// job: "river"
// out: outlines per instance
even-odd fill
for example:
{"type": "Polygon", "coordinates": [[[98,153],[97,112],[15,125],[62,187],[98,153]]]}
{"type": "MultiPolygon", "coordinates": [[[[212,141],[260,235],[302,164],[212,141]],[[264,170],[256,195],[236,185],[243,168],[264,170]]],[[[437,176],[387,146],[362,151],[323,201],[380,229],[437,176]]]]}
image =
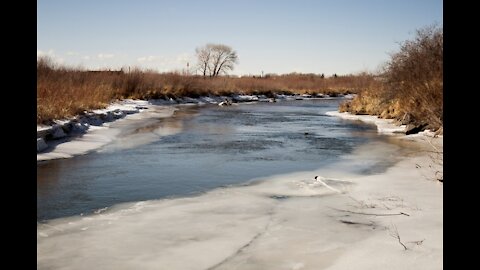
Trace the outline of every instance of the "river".
{"type": "MultiPolygon", "coordinates": [[[[71,158],[39,162],[37,168],[37,220],[42,221],[66,216],[90,214],[119,203],[195,195],[219,187],[243,184],[256,179],[272,175],[317,169],[332,163],[362,144],[374,141],[385,141],[384,137],[377,134],[375,126],[326,116],[324,112],[336,110],[341,99],[310,100],[269,103],[243,104],[226,107],[212,105],[198,106],[180,106],[173,117],[140,120],[133,126],[124,127],[120,135],[110,144],[92,153],[71,158]]],[[[386,159],[363,166],[350,166],[345,170],[368,173],[385,169],[391,162],[386,159]]]]}

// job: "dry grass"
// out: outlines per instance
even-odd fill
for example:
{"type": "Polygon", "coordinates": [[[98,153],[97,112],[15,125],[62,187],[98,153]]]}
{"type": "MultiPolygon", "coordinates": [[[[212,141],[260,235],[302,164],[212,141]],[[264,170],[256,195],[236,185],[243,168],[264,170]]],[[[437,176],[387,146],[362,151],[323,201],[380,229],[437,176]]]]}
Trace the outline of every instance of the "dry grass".
{"type": "Polygon", "coordinates": [[[56,67],[47,59],[41,59],[37,64],[37,123],[44,122],[54,119],[60,119],[82,113],[85,110],[100,108],[105,107],[113,98],[118,96],[120,88],[114,87],[115,83],[120,79],[120,75],[113,73],[103,74],[92,72],[88,72],[77,70],[71,70],[64,67],[56,67]]]}
{"type": "Polygon", "coordinates": [[[37,62],[37,123],[47,123],[55,119],[63,119],[80,114],[87,110],[102,108],[117,99],[131,98],[138,99],[150,99],[206,96],[211,95],[254,94],[264,94],[268,96],[282,93],[286,94],[321,93],[331,95],[341,93],[356,93],[365,88],[376,87],[380,84],[373,75],[365,73],[354,75],[340,76],[336,78],[324,78],[316,74],[294,74],[278,75],[270,74],[264,77],[236,77],[222,76],[207,78],[175,72],[167,73],[160,73],[135,69],[129,72],[117,71],[86,71],[57,65],[47,58],[40,58],[37,62]]]}
{"type": "Polygon", "coordinates": [[[399,52],[392,55],[390,60],[387,64],[383,76],[384,84],[378,88],[369,88],[359,94],[355,99],[340,106],[340,110],[360,114],[368,114],[377,115],[384,118],[396,118],[404,124],[412,124],[425,127],[434,130],[442,130],[443,124],[443,29],[436,26],[430,26],[425,28],[418,30],[415,39],[401,44],[399,52]]]}

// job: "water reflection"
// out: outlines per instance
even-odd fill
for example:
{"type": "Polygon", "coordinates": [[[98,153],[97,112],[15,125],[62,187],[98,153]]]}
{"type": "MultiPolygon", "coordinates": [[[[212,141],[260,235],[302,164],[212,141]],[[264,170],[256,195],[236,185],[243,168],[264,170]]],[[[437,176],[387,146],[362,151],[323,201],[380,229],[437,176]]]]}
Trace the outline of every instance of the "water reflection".
{"type": "MultiPolygon", "coordinates": [[[[113,128],[120,128],[121,132],[114,141],[100,150],[100,152],[110,152],[128,148],[132,148],[147,144],[158,140],[162,137],[176,134],[181,132],[185,129],[184,121],[198,114],[198,107],[188,107],[181,110],[176,110],[172,116],[167,118],[161,117],[154,117],[126,123],[115,123],[110,126],[113,128]]],[[[160,106],[157,110],[164,110],[160,106]]],[[[155,112],[155,106],[152,110],[155,112]]]]}

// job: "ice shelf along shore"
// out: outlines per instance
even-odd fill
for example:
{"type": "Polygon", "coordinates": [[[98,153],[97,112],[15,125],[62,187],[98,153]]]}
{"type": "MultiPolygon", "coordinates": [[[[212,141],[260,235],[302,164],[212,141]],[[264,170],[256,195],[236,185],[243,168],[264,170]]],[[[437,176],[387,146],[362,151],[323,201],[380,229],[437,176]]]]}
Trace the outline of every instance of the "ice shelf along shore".
{"type": "Polygon", "coordinates": [[[405,125],[398,126],[393,124],[394,120],[390,119],[381,119],[376,116],[368,115],[354,115],[346,112],[342,113],[335,111],[331,111],[326,113],[326,114],[330,116],[334,116],[349,120],[357,120],[362,121],[368,123],[375,124],[379,133],[387,134],[398,133],[405,133],[405,125]]]}
{"type": "Polygon", "coordinates": [[[100,110],[96,110],[70,120],[60,121],[56,121],[56,124],[49,126],[37,126],[37,161],[47,160],[61,158],[68,158],[77,155],[84,154],[88,152],[99,148],[111,142],[114,137],[118,135],[120,131],[116,126],[127,125],[145,116],[155,113],[157,117],[168,117],[172,115],[175,109],[172,107],[159,107],[158,105],[154,111],[147,101],[133,100],[126,100],[121,102],[113,104],[105,109],[100,110]]]}

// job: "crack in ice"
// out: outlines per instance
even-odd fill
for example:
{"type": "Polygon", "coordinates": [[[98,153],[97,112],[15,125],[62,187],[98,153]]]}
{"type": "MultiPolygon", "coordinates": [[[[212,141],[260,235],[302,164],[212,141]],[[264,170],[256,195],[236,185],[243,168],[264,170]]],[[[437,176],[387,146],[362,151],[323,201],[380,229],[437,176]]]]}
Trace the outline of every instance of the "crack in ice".
{"type": "Polygon", "coordinates": [[[253,244],[257,239],[265,234],[268,230],[271,224],[273,217],[274,212],[273,210],[268,213],[268,214],[270,218],[269,219],[264,229],[255,235],[245,244],[239,248],[231,255],[224,259],[218,263],[206,269],[207,270],[211,270],[216,269],[221,266],[227,263],[236,257],[253,244]]]}

